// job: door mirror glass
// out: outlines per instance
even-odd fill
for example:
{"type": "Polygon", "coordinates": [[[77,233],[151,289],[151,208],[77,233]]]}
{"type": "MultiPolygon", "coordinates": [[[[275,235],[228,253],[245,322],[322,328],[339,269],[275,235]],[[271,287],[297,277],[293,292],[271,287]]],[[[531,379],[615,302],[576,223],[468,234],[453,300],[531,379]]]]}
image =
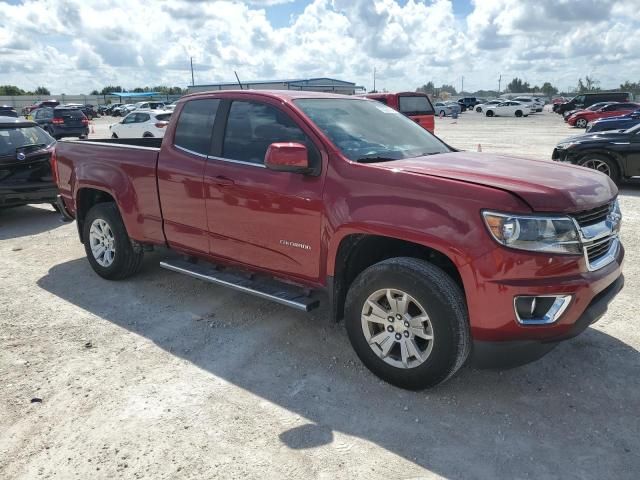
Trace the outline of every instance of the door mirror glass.
{"type": "Polygon", "coordinates": [[[283,143],[273,143],[269,145],[265,157],[265,166],[271,170],[278,171],[300,173],[307,173],[310,169],[307,146],[297,143],[281,142],[283,143]]]}

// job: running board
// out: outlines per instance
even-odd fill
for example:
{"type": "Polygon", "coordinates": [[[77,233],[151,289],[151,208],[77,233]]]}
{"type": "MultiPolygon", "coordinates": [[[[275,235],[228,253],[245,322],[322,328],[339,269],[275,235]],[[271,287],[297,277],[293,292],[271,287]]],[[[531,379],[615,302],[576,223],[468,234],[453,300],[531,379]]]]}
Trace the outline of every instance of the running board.
{"type": "Polygon", "coordinates": [[[174,259],[160,262],[161,267],[215,284],[224,286],[262,298],[270,300],[306,312],[310,311],[319,306],[319,300],[312,298],[302,289],[276,280],[258,276],[252,277],[232,271],[219,270],[210,264],[202,263],[192,263],[186,260],[174,259]]]}

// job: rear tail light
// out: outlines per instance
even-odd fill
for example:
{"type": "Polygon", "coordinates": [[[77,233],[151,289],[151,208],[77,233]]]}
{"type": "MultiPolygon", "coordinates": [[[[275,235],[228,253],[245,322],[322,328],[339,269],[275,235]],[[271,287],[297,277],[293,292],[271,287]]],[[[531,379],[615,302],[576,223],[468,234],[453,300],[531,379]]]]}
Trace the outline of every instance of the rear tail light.
{"type": "Polygon", "coordinates": [[[158,121],[160,122],[156,122],[155,125],[156,128],[165,128],[168,124],[170,122],[164,121],[158,121]]]}
{"type": "Polygon", "coordinates": [[[64,124],[64,120],[65,119],[56,117],[52,119],[52,123],[56,125],[64,124]]]}
{"type": "Polygon", "coordinates": [[[54,147],[51,151],[50,158],[50,163],[54,182],[57,186],[58,182],[58,173],[57,156],[55,148],[54,147]]]}

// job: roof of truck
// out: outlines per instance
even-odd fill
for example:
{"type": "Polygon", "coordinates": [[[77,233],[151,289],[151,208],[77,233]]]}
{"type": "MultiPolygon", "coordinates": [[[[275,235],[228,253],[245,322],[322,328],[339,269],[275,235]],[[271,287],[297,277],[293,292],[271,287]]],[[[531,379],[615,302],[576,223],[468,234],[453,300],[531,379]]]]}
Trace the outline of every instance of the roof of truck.
{"type": "Polygon", "coordinates": [[[363,99],[360,97],[331,93],[307,91],[285,90],[217,90],[198,92],[187,95],[181,98],[207,97],[232,94],[233,95],[255,95],[268,97],[277,99],[290,100],[305,98],[338,98],[342,99],[349,98],[363,99]]]}
{"type": "Polygon", "coordinates": [[[0,128],[21,128],[28,127],[37,126],[37,123],[22,118],[18,118],[6,116],[0,116],[0,128]]]}

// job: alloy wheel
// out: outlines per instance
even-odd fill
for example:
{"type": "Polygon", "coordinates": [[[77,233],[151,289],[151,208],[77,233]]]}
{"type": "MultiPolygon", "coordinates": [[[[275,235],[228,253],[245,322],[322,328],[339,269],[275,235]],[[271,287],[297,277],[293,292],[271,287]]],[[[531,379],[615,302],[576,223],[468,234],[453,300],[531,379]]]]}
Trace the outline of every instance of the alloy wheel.
{"type": "Polygon", "coordinates": [[[116,250],[115,247],[115,237],[111,228],[107,222],[102,219],[95,219],[91,225],[89,237],[91,251],[97,263],[103,267],[110,267],[114,260],[116,250]]]}

